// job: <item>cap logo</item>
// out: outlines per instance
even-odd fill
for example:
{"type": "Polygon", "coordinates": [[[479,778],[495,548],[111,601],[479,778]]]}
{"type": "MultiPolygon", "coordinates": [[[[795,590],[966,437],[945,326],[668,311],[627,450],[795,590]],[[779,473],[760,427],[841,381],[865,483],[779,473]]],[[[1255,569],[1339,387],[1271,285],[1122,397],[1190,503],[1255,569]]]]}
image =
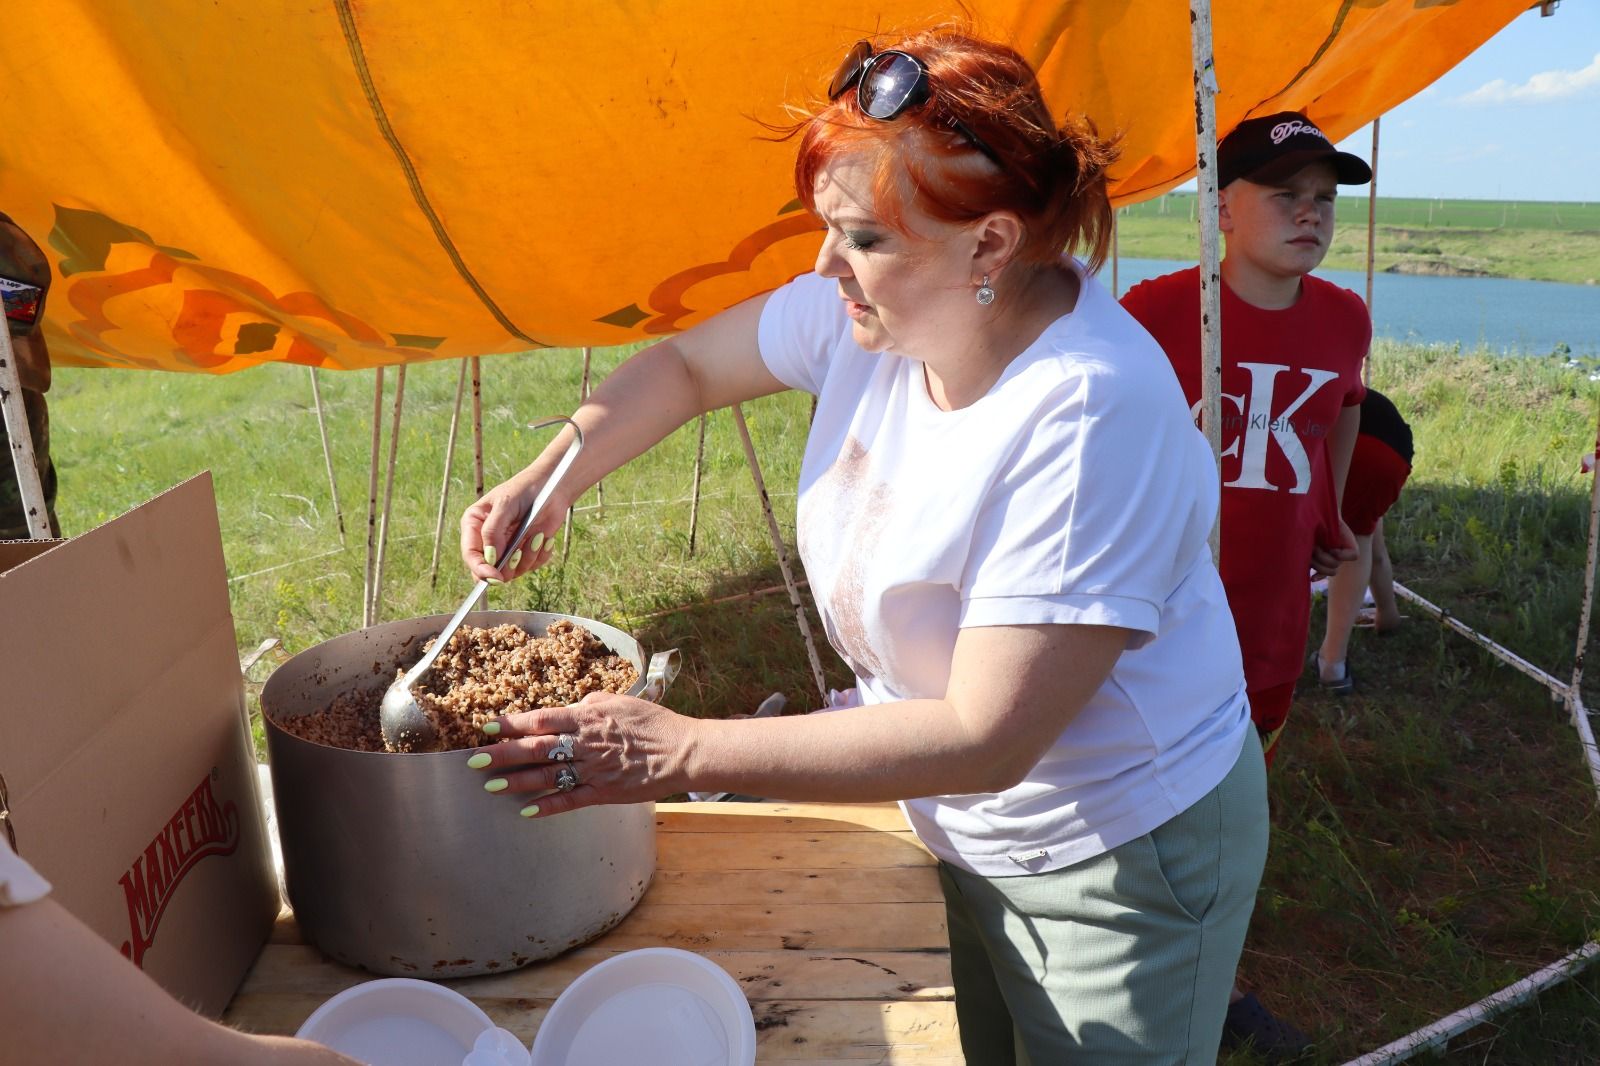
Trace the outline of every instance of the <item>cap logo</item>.
{"type": "Polygon", "coordinates": [[[1310,134],[1328,142],[1326,135],[1318,128],[1298,119],[1294,119],[1275,125],[1270,132],[1270,137],[1274,145],[1278,145],[1288,138],[1297,134],[1310,134]]]}

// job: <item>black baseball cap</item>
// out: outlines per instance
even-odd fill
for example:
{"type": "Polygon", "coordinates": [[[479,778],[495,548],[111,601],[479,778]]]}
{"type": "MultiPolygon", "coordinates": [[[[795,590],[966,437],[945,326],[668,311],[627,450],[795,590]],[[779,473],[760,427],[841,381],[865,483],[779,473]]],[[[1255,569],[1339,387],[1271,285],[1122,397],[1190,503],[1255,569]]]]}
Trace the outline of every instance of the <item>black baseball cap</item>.
{"type": "Polygon", "coordinates": [[[1373,174],[1367,163],[1355,155],[1339,151],[1324,133],[1299,112],[1281,112],[1272,115],[1249,119],[1241,123],[1218,144],[1218,187],[1224,187],[1240,177],[1263,185],[1287,178],[1309,164],[1320,161],[1332,162],[1338,184],[1356,185],[1370,183],[1373,174]]]}

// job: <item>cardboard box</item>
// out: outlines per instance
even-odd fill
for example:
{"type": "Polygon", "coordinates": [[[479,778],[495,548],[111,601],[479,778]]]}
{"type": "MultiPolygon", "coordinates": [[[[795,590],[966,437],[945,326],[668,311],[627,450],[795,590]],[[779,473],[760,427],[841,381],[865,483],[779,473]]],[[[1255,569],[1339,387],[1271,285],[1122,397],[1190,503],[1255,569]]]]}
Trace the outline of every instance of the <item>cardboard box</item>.
{"type": "Polygon", "coordinates": [[[53,897],[181,1000],[213,1016],[221,1013],[260,951],[280,906],[265,834],[211,479],[204,473],[91,532],[64,542],[0,543],[0,802],[16,851],[53,884],[53,897]]]}

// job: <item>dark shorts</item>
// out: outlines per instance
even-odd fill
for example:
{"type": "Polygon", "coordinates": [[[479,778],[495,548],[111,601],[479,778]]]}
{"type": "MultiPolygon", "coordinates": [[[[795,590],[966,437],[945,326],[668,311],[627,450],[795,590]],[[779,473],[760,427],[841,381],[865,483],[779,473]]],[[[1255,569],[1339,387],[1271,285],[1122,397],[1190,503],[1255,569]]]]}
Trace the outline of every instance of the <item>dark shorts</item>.
{"type": "MultiPolygon", "coordinates": [[[[56,472],[49,452],[49,430],[47,405],[43,394],[24,388],[22,392],[46,501],[50,527],[54,536],[60,536],[60,528],[54,510],[57,486],[56,472]]],[[[28,539],[30,535],[4,421],[0,417],[0,540],[28,539]]]]}
{"type": "Polygon", "coordinates": [[[1357,437],[1351,460],[1341,509],[1343,518],[1355,535],[1372,535],[1378,522],[1396,501],[1412,467],[1392,447],[1373,436],[1362,434],[1357,437]]]}

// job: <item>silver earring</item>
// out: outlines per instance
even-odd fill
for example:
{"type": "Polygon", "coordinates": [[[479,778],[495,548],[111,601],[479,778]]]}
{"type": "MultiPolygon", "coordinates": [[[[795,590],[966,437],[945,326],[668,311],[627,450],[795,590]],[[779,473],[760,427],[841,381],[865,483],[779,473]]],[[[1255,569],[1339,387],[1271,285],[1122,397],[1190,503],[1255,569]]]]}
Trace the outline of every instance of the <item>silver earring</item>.
{"type": "Polygon", "coordinates": [[[977,302],[981,305],[988,306],[995,300],[995,290],[989,286],[989,277],[986,273],[983,277],[981,285],[977,290],[975,295],[977,302]]]}

